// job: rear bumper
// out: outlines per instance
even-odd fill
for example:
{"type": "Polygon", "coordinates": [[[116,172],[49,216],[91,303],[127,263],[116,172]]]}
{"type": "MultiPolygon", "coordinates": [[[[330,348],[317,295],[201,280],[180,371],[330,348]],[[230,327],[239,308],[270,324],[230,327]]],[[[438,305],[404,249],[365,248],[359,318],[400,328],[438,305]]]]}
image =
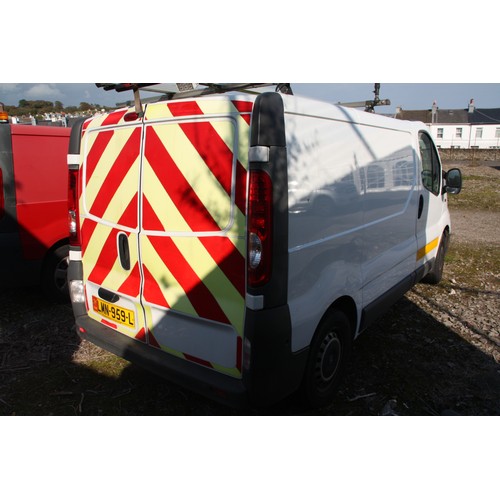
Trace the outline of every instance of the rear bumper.
{"type": "MultiPolygon", "coordinates": [[[[297,353],[291,353],[291,323],[288,305],[259,311],[247,309],[245,317],[245,338],[250,345],[241,380],[237,379],[184,359],[172,355],[162,350],[122,334],[90,318],[83,303],[72,303],[78,333],[81,337],[170,381],[223,404],[238,408],[262,407],[271,405],[297,390],[300,385],[306,364],[308,353],[307,349],[297,353]]],[[[81,262],[71,261],[68,271],[68,281],[81,280],[82,273],[81,262]]]]}
{"type": "Polygon", "coordinates": [[[77,332],[81,338],[87,340],[164,378],[185,388],[228,406],[235,408],[254,408],[270,406],[299,389],[307,360],[307,349],[295,354],[290,352],[290,331],[288,306],[265,311],[248,311],[246,321],[247,337],[251,345],[250,364],[249,369],[244,370],[242,379],[236,379],[192,362],[172,355],[162,350],[117,332],[91,318],[73,303],[76,320],[77,332]]]}
{"type": "Polygon", "coordinates": [[[201,394],[226,405],[238,408],[248,407],[247,392],[241,380],[232,378],[204,367],[177,357],[161,350],[117,332],[97,322],[86,315],[82,315],[76,318],[77,331],[80,337],[93,343],[104,349],[132,362],[155,374],[194,392],[201,394]]]}

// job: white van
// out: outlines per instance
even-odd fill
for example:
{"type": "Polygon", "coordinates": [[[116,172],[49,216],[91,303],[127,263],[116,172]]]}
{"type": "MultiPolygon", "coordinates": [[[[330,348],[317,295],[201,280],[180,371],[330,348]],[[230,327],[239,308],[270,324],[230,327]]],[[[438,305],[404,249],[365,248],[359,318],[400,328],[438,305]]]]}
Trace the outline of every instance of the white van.
{"type": "Polygon", "coordinates": [[[311,406],[329,404],[338,386],[355,337],[424,276],[433,283],[440,280],[451,227],[447,203],[448,193],[461,191],[460,171],[443,173],[436,148],[424,124],[396,120],[335,105],[276,92],[252,93],[240,91],[180,98],[170,93],[167,99],[94,117],[73,127],[68,158],[70,173],[70,250],[69,283],[78,332],[81,337],[191,389],[228,404],[261,406],[273,403],[300,389],[311,406]]]}

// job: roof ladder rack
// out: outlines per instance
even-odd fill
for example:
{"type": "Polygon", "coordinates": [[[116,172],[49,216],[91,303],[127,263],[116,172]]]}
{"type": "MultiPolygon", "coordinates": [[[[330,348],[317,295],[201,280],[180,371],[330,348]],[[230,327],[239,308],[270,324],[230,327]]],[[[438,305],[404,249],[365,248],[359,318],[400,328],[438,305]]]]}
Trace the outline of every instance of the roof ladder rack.
{"type": "Polygon", "coordinates": [[[250,91],[255,88],[269,86],[276,86],[275,91],[285,94],[293,94],[289,83],[280,83],[278,84],[268,83],[169,83],[165,84],[159,83],[95,83],[97,87],[102,88],[107,91],[112,90],[119,92],[133,90],[134,94],[134,100],[137,113],[142,113],[142,104],[139,95],[139,89],[150,92],[163,94],[161,100],[168,100],[189,97],[195,97],[232,91],[250,91]]]}

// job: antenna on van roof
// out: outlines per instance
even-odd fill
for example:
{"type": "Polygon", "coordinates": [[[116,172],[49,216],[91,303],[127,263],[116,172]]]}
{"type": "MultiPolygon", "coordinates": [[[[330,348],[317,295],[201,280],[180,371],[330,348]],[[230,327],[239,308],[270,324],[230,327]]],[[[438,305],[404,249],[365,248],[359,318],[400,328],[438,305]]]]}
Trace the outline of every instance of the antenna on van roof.
{"type": "Polygon", "coordinates": [[[374,113],[375,106],[391,105],[390,99],[385,99],[381,100],[379,97],[380,87],[380,83],[374,83],[374,100],[359,101],[355,102],[337,103],[342,106],[347,107],[359,108],[364,107],[366,112],[374,113]]]}

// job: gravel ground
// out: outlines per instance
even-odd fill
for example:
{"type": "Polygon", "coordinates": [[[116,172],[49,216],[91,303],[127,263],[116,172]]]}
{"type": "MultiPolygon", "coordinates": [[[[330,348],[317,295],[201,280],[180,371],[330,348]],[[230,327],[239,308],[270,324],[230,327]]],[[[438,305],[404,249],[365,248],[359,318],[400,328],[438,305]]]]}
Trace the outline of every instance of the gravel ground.
{"type": "MultiPolygon", "coordinates": [[[[345,380],[331,405],[313,413],[303,409],[293,397],[261,413],[276,415],[320,414],[329,415],[500,415],[500,298],[499,211],[452,208],[453,235],[443,281],[437,286],[419,284],[356,341],[352,360],[345,380]]],[[[212,402],[166,382],[86,342],[81,342],[75,332],[72,311],[68,304],[56,305],[45,299],[36,288],[0,291],[0,415],[234,415],[238,412],[212,402]]],[[[462,167],[465,174],[494,176],[497,187],[500,170],[487,167],[462,167]]]]}
{"type": "Polygon", "coordinates": [[[462,243],[475,244],[482,243],[500,245],[500,212],[474,211],[468,210],[452,209],[452,222],[453,238],[462,243]]]}

